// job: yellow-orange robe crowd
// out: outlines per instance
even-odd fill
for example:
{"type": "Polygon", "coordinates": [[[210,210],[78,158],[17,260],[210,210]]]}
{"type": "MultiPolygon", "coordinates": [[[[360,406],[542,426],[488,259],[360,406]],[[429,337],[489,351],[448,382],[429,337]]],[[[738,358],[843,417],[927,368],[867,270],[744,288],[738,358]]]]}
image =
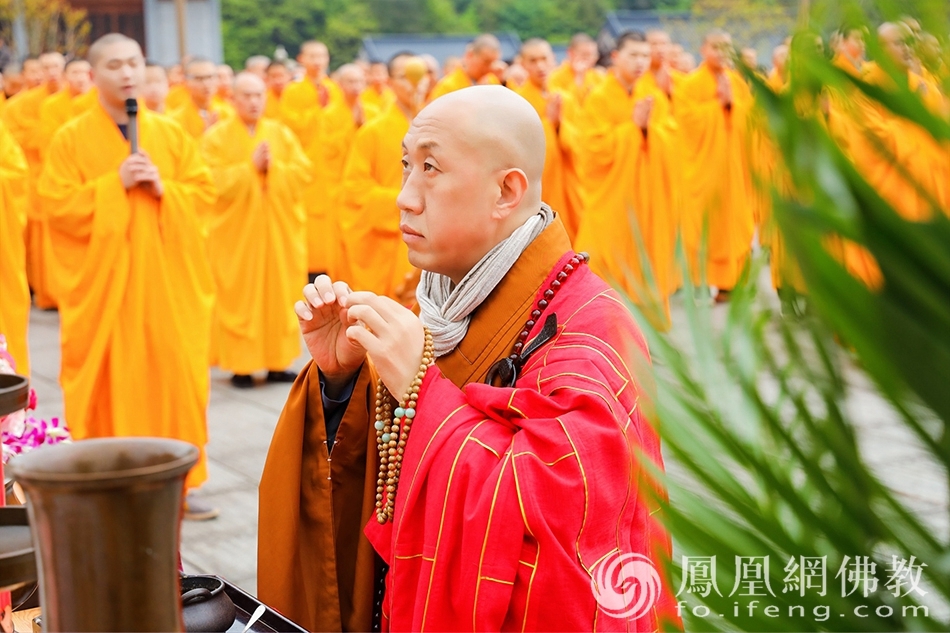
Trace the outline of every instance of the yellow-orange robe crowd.
{"type": "MultiPolygon", "coordinates": [[[[186,101],[175,109],[168,112],[168,116],[178,123],[195,139],[200,139],[209,127],[205,118],[190,96],[186,101]]],[[[233,107],[223,102],[211,103],[208,113],[216,113],[218,122],[236,116],[233,107]]]]}
{"type": "Polygon", "coordinates": [[[369,290],[382,295],[394,296],[412,268],[408,261],[408,251],[400,233],[400,213],[395,202],[402,185],[402,140],[409,128],[409,120],[399,107],[393,104],[376,119],[366,124],[358,131],[345,168],[341,227],[348,272],[347,282],[354,289],[369,290]]]}
{"type": "Polygon", "coordinates": [[[678,287],[674,253],[679,222],[678,211],[683,201],[683,184],[679,176],[681,156],[678,150],[678,129],[665,94],[653,84],[638,80],[630,94],[612,73],[591,94],[585,105],[586,130],[584,143],[589,180],[588,208],[584,215],[576,242],[576,249],[589,252],[591,268],[613,284],[618,286],[661,325],[668,321],[668,298],[678,287]],[[635,103],[648,97],[653,97],[653,106],[646,134],[632,121],[635,103]]]}
{"type": "Polygon", "coordinates": [[[577,157],[581,149],[580,130],[577,124],[579,104],[568,92],[548,92],[529,80],[514,90],[535,108],[544,126],[546,142],[545,165],[542,180],[542,197],[561,217],[569,236],[573,240],[577,233],[582,215],[582,184],[576,168],[577,157]],[[562,105],[559,124],[557,128],[547,115],[548,100],[556,95],[560,96],[562,105]]]}
{"type": "Polygon", "coordinates": [[[212,126],[201,141],[202,153],[214,176],[219,197],[209,227],[208,252],[217,291],[213,323],[212,358],[223,369],[236,374],[247,374],[263,369],[285,371],[300,354],[299,329],[292,307],[307,279],[306,260],[306,215],[301,203],[301,189],[313,179],[312,167],[293,133],[280,122],[263,119],[258,122],[252,134],[237,116],[212,126]],[[252,162],[252,154],[261,142],[269,143],[270,163],[266,173],[259,172],[252,162]]]}
{"type": "MultiPolygon", "coordinates": [[[[436,84],[429,96],[429,102],[441,96],[470,86],[477,85],[460,66],[450,73],[441,78],[436,84]]],[[[497,85],[501,82],[491,73],[478,83],[497,85]]]]}
{"type": "Polygon", "coordinates": [[[39,308],[54,308],[57,304],[57,300],[47,282],[46,258],[44,253],[45,227],[41,206],[36,199],[35,185],[43,164],[42,151],[42,136],[40,132],[40,113],[43,104],[53,93],[45,82],[39,86],[19,93],[9,100],[3,110],[3,118],[10,133],[21,148],[25,156],[29,167],[30,175],[28,191],[26,240],[27,266],[27,276],[34,293],[34,301],[39,308]]]}
{"type": "Polygon", "coordinates": [[[751,251],[751,245],[755,230],[753,210],[754,205],[747,144],[747,120],[753,103],[750,88],[736,71],[727,70],[732,96],[731,108],[727,111],[716,96],[717,84],[714,74],[704,62],[699,68],[681,81],[676,94],[676,115],[681,131],[681,138],[684,149],[684,181],[689,190],[686,196],[682,221],[683,238],[695,283],[700,281],[700,272],[704,267],[707,284],[728,291],[735,286],[751,251]],[[700,262],[700,252],[704,245],[707,253],[705,261],[700,262]],[[706,245],[702,244],[704,230],[708,231],[706,245]]]}
{"type": "Polygon", "coordinates": [[[65,417],[76,439],[110,436],[160,436],[189,441],[201,450],[201,459],[188,475],[187,485],[194,488],[206,479],[206,409],[209,392],[208,364],[213,288],[199,217],[216,201],[212,176],[200,156],[196,144],[178,125],[141,107],[139,113],[139,144],[159,169],[165,190],[159,200],[142,186],[126,191],[117,170],[129,154],[129,143],[100,104],[63,127],[54,138],[37,188],[46,205],[53,251],[61,270],[70,271],[62,280],[60,303],[62,361],[60,378],[64,397],[65,417]]]}
{"type": "MultiPolygon", "coordinates": [[[[326,180],[320,177],[325,167],[322,140],[322,120],[326,108],[320,105],[318,90],[311,79],[305,78],[287,85],[281,97],[280,108],[282,120],[297,136],[314,169],[317,177],[304,193],[304,204],[307,214],[307,262],[309,272],[325,272],[334,277],[340,262],[340,237],[335,232],[336,221],[333,217],[334,210],[331,206],[325,187],[326,180]]],[[[329,99],[326,107],[343,99],[342,92],[335,82],[326,77],[319,82],[328,91],[329,99]]]]}
{"type": "Polygon", "coordinates": [[[25,233],[26,229],[29,168],[24,154],[4,123],[0,120],[0,333],[6,337],[8,351],[14,359],[18,373],[29,376],[30,366],[27,335],[30,305],[30,296],[26,273],[25,233]]]}

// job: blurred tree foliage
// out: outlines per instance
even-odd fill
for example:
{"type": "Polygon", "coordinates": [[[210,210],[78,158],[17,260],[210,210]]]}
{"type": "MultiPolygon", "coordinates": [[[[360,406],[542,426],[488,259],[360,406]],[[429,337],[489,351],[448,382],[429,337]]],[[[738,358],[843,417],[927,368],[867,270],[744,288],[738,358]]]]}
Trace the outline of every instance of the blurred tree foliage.
{"type": "MultiPolygon", "coordinates": [[[[603,25],[607,12],[619,9],[651,9],[665,11],[688,11],[694,0],[272,0],[264,3],[259,0],[221,0],[226,62],[239,66],[249,56],[255,54],[272,54],[278,45],[284,46],[291,56],[295,56],[301,43],[308,39],[320,39],[330,46],[333,67],[352,59],[359,50],[361,36],[372,33],[465,33],[515,31],[524,39],[537,36],[561,43],[566,42],[572,34],[582,30],[594,36],[603,25]]],[[[767,3],[771,0],[756,0],[767,3]]]]}

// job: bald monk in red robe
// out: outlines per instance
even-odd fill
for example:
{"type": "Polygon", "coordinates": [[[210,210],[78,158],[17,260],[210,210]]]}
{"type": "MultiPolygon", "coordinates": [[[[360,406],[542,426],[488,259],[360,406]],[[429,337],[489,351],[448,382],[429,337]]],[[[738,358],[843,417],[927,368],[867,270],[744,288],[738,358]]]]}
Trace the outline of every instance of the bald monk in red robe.
{"type": "MultiPolygon", "coordinates": [[[[658,630],[673,613],[671,592],[660,585],[655,607],[619,618],[599,606],[591,584],[611,561],[628,554],[657,562],[671,551],[668,536],[650,514],[660,490],[647,478],[640,454],[662,467],[658,436],[642,412],[647,395],[631,368],[645,366],[645,342],[621,300],[571,249],[564,227],[541,199],[545,131],[532,105],[505,87],[479,86],[442,96],[416,115],[404,140],[404,183],[397,201],[410,262],[424,271],[417,292],[420,317],[392,300],[319,276],[295,307],[312,361],[295,385],[275,432],[260,487],[259,597],[312,630],[368,630],[372,625],[378,555],[387,568],[380,614],[382,630],[658,630]]],[[[634,595],[617,589],[620,604],[634,595]]],[[[645,576],[629,580],[642,590],[645,576]]]]}

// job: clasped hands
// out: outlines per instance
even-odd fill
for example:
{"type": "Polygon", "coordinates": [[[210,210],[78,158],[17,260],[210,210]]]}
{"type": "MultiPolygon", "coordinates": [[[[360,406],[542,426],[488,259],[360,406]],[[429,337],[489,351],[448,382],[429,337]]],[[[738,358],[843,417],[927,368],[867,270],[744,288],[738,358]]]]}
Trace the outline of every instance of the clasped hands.
{"type": "Polygon", "coordinates": [[[138,185],[146,185],[154,197],[161,198],[164,190],[162,181],[157,167],[151,160],[147,153],[140,149],[135,153],[129,155],[121,164],[118,171],[120,179],[125,189],[129,190],[138,185]]]}
{"type": "Polygon", "coordinates": [[[328,276],[322,275],[303,289],[304,299],[295,303],[295,310],[306,346],[325,379],[328,396],[335,396],[354,378],[368,355],[380,377],[395,399],[400,400],[409,389],[421,365],[425,340],[424,327],[415,314],[392,299],[369,292],[352,292],[344,281],[332,282],[328,276]]]}

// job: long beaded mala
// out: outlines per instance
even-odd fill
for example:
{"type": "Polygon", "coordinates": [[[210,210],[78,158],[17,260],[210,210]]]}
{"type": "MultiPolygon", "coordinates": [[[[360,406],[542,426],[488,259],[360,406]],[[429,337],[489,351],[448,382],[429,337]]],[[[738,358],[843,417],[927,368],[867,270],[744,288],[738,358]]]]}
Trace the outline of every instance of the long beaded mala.
{"type": "Polygon", "coordinates": [[[377,484],[376,505],[377,520],[381,525],[393,519],[396,488],[399,481],[403,457],[412,421],[415,417],[419,391],[428,368],[435,362],[434,347],[431,332],[425,327],[425,341],[422,361],[418,372],[407,392],[399,403],[395,403],[392,396],[380,378],[377,383],[376,396],[376,419],[375,424],[380,461],[377,484]]]}

